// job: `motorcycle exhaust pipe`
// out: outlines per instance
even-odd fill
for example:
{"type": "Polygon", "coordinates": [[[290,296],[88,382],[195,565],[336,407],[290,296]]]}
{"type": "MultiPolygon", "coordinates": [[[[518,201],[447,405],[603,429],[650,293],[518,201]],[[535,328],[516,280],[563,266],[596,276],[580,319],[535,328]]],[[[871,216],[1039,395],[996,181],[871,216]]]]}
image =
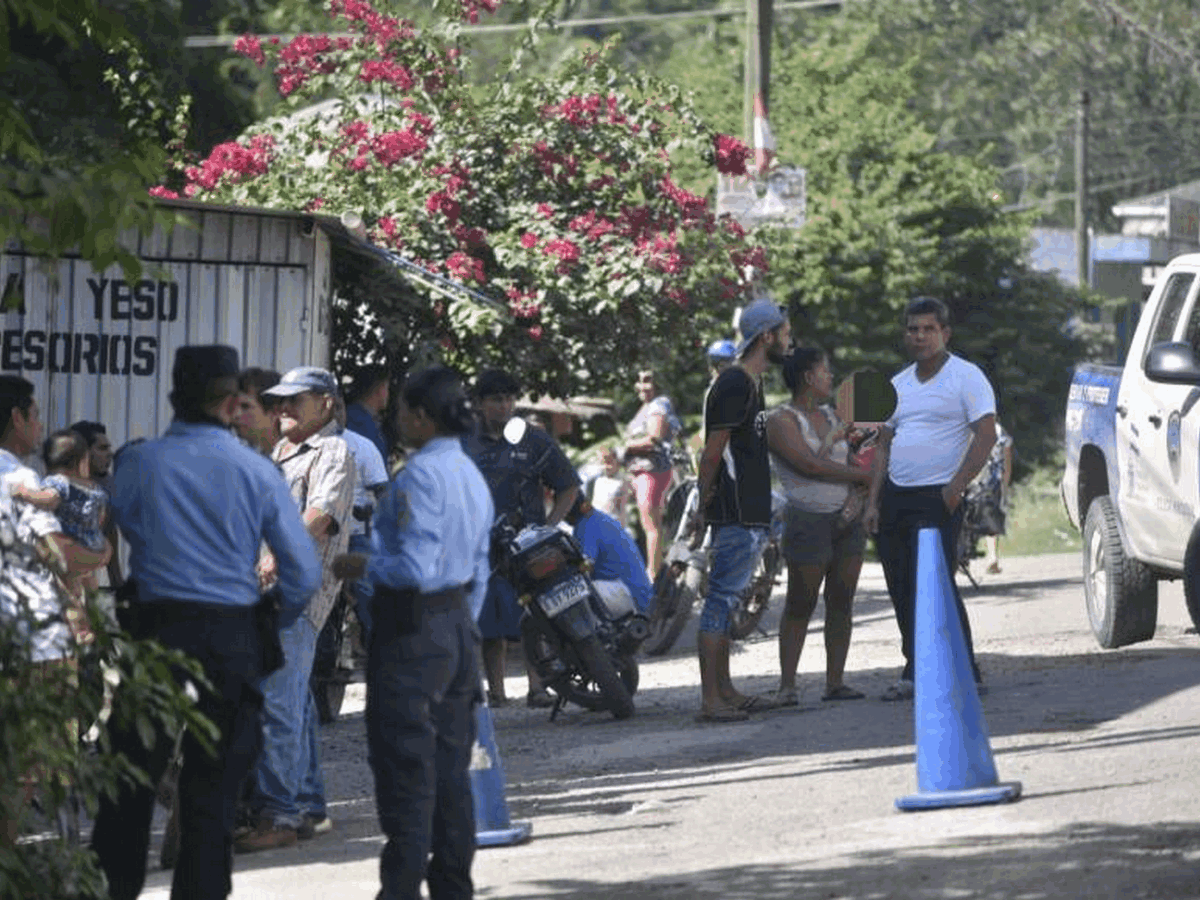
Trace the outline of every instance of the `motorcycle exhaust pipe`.
{"type": "Polygon", "coordinates": [[[645,616],[636,613],[623,628],[619,641],[622,652],[631,653],[635,652],[649,635],[649,623],[645,616]]]}

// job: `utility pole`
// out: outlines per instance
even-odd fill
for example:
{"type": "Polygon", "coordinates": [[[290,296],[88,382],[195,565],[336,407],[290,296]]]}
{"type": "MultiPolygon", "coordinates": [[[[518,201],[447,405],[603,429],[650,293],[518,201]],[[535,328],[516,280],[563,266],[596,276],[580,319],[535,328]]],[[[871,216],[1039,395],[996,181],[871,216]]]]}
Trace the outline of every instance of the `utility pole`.
{"type": "Polygon", "coordinates": [[[773,20],[773,0],[746,0],[746,34],[744,96],[744,137],[747,144],[754,145],[755,97],[760,96],[764,110],[769,110],[770,57],[773,20]]]}
{"type": "Polygon", "coordinates": [[[1085,89],[1080,91],[1076,124],[1075,147],[1075,204],[1074,213],[1078,282],[1081,288],[1090,286],[1090,251],[1087,216],[1088,173],[1087,157],[1088,153],[1088,119],[1089,95],[1085,89]]]}

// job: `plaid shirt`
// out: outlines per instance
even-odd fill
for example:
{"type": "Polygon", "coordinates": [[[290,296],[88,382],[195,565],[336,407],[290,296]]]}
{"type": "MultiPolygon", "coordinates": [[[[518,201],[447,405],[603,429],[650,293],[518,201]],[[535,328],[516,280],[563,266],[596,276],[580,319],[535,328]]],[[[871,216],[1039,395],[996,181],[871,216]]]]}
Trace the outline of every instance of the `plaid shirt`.
{"type": "Polygon", "coordinates": [[[305,615],[317,630],[321,629],[335,602],[341,582],[333,576],[331,569],[333,558],[346,552],[351,523],[356,473],[353,458],[336,422],[331,421],[297,447],[284,438],[275,448],[272,458],[282,471],[290,491],[302,514],[313,508],[330,516],[333,522],[323,539],[317,541],[323,572],[321,586],[309,601],[305,615]]]}

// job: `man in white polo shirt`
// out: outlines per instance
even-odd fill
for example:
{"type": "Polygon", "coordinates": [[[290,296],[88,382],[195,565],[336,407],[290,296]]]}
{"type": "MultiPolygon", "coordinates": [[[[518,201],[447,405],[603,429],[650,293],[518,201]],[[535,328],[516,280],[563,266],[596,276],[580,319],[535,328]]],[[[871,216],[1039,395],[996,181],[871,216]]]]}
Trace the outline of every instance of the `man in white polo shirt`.
{"type": "Polygon", "coordinates": [[[869,532],[876,534],[876,544],[901,635],[905,663],[901,678],[884,693],[883,700],[910,699],[914,690],[913,648],[918,531],[925,527],[938,527],[976,683],[980,682],[966,609],[953,578],[956,543],[963,519],[962,494],[985,463],[995,440],[995,394],[981,368],[949,352],[947,345],[951,333],[948,307],[939,299],[919,297],[911,301],[905,311],[905,346],[914,362],[891,379],[897,393],[897,410],[882,429],[864,522],[869,532]]]}

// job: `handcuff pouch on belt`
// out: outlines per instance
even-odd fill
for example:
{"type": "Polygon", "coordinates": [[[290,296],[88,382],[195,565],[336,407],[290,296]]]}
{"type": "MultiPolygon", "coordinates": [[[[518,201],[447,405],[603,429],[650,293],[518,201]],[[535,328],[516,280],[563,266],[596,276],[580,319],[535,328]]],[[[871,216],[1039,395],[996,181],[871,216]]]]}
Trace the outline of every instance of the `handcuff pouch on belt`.
{"type": "MultiPolygon", "coordinates": [[[[284,665],[285,657],[279,633],[279,617],[282,601],[282,592],[276,587],[262,595],[252,609],[254,626],[259,638],[262,672],[264,676],[278,670],[284,665]]],[[[117,621],[121,628],[138,641],[154,637],[156,617],[155,612],[140,600],[135,579],[129,577],[115,592],[117,621]]]]}

